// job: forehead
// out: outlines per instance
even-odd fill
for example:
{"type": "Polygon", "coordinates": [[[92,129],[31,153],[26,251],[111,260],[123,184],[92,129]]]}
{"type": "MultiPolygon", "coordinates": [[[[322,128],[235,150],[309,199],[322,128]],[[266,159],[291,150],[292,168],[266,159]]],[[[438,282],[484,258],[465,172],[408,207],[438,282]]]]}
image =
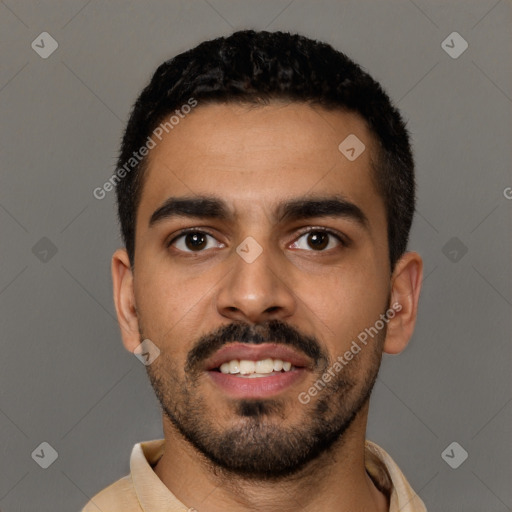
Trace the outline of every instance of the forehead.
{"type": "Polygon", "coordinates": [[[163,136],[161,141],[150,151],[137,221],[147,222],[155,208],[171,196],[215,195],[223,197],[240,216],[248,215],[263,205],[278,204],[284,198],[303,197],[309,194],[315,195],[340,194],[360,206],[368,217],[384,215],[384,206],[374,187],[371,175],[371,159],[375,145],[374,139],[361,116],[339,110],[332,111],[297,103],[274,103],[264,106],[221,104],[199,105],[163,136]],[[365,148],[355,160],[347,158],[353,156],[352,147],[358,152],[365,148]]]}

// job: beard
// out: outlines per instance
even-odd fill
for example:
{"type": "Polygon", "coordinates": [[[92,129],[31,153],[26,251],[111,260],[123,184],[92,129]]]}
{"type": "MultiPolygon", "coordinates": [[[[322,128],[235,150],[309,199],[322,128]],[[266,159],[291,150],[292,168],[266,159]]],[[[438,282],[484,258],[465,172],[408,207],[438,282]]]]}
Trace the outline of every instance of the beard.
{"type": "Polygon", "coordinates": [[[164,413],[174,428],[207,462],[217,468],[246,479],[275,480],[290,476],[302,470],[337,443],[342,443],[344,434],[368,401],[379,371],[383,343],[386,329],[382,329],[369,344],[362,349],[366,354],[358,354],[329,381],[307,405],[300,403],[297,396],[267,399],[231,399],[226,410],[215,412],[231,425],[223,429],[216,420],[208,415],[209,410],[214,410],[216,404],[209,403],[198,389],[205,378],[203,362],[226,343],[232,341],[251,343],[280,342],[300,350],[315,362],[314,374],[320,379],[333,362],[315,338],[303,335],[278,319],[256,326],[236,322],[200,339],[188,354],[185,371],[181,373],[170,355],[165,352],[150,365],[146,367],[150,381],[164,413]],[[300,409],[300,417],[292,424],[286,425],[287,411],[295,412],[300,409]]]}

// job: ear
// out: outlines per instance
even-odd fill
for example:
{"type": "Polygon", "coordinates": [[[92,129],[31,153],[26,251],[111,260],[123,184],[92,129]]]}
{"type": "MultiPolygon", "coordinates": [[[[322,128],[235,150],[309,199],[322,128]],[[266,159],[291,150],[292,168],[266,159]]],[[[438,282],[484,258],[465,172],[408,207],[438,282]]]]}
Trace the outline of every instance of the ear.
{"type": "Polygon", "coordinates": [[[391,300],[390,308],[395,311],[394,317],[389,316],[390,319],[387,326],[387,333],[383,348],[384,353],[395,354],[399,353],[405,349],[413,333],[416,320],[423,273],[423,263],[419,254],[415,252],[406,252],[396,264],[392,277],[391,300]]]}
{"type": "Polygon", "coordinates": [[[113,290],[115,306],[124,346],[129,352],[133,352],[140,343],[139,325],[138,320],[134,293],[133,274],[128,255],[126,249],[119,249],[113,254],[111,267],[113,284],[113,290]]]}

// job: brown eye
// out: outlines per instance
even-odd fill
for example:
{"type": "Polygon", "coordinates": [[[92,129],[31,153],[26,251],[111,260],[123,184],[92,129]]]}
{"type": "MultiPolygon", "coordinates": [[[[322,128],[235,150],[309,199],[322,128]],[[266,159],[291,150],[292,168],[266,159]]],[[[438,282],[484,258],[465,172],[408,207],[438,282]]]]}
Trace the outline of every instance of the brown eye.
{"type": "Polygon", "coordinates": [[[290,247],[294,249],[301,249],[310,251],[323,252],[327,249],[330,249],[339,246],[345,247],[347,245],[340,235],[330,230],[324,229],[310,229],[301,235],[290,247]],[[305,243],[301,241],[305,238],[305,243]]]}
{"type": "Polygon", "coordinates": [[[184,238],[186,247],[191,250],[200,250],[204,248],[207,244],[206,237],[204,233],[199,233],[187,233],[184,238]]]}
{"type": "Polygon", "coordinates": [[[323,250],[328,245],[329,241],[329,235],[324,232],[312,232],[307,234],[307,242],[310,246],[316,250],[323,250]]]}
{"type": "Polygon", "coordinates": [[[209,244],[211,245],[210,239],[218,244],[217,247],[224,247],[224,244],[219,242],[211,235],[203,231],[195,230],[183,232],[174,238],[167,246],[173,246],[177,249],[183,252],[202,252],[206,248],[210,248],[209,244]]]}

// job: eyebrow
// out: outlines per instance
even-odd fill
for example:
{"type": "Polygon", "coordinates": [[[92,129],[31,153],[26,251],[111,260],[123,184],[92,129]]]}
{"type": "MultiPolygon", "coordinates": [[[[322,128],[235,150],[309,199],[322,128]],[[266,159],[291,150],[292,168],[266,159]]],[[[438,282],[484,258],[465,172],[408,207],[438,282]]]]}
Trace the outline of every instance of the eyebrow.
{"type": "MultiPolygon", "coordinates": [[[[293,221],[319,217],[326,217],[345,218],[354,221],[367,230],[369,226],[369,220],[360,207],[339,195],[332,195],[326,197],[306,196],[284,201],[277,206],[274,215],[277,222],[293,221]]],[[[159,207],[153,213],[149,221],[150,227],[162,221],[177,217],[204,219],[216,219],[226,221],[232,220],[234,216],[225,201],[217,197],[205,196],[197,197],[170,197],[159,207]]]]}

